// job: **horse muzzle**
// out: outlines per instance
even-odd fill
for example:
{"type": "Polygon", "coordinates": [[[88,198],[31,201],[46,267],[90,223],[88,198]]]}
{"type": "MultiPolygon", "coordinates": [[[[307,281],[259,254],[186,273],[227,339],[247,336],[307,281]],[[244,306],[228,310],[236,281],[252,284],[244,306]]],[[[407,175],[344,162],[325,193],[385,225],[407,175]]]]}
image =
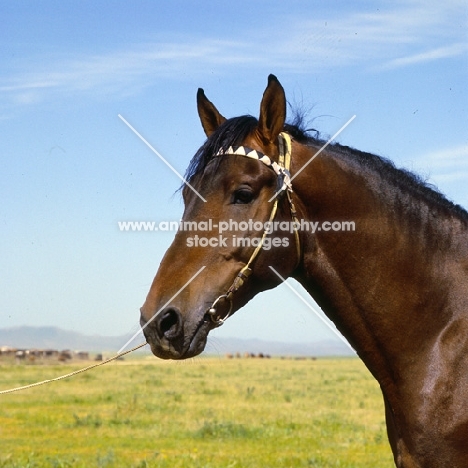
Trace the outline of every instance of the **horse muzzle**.
{"type": "Polygon", "coordinates": [[[209,331],[215,327],[209,317],[205,314],[196,322],[185,319],[178,308],[173,306],[168,306],[153,316],[149,319],[146,318],[147,315],[142,307],[140,322],[144,335],[154,355],[162,359],[173,359],[178,360],[193,357],[201,353],[205,348],[209,331]]]}

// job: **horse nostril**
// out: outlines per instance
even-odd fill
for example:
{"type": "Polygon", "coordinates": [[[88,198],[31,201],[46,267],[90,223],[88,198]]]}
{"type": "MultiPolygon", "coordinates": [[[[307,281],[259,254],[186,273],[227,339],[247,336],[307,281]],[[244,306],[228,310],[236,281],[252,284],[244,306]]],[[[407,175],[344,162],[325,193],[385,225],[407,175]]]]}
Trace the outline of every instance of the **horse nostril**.
{"type": "Polygon", "coordinates": [[[174,338],[178,336],[182,328],[182,320],[180,312],[177,308],[173,307],[167,307],[162,311],[157,324],[159,330],[161,335],[168,339],[174,338]]]}

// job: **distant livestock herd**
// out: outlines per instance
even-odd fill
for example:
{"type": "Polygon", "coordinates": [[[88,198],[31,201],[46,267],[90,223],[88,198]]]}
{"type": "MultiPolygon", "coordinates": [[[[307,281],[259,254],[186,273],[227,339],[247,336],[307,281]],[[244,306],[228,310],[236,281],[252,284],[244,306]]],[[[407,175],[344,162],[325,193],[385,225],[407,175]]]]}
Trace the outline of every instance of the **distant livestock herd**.
{"type": "MultiPolygon", "coordinates": [[[[73,351],[68,349],[59,351],[55,349],[33,349],[15,348],[7,346],[0,346],[0,363],[5,362],[11,363],[16,362],[17,364],[26,363],[47,363],[59,362],[63,363],[75,360],[88,360],[92,359],[89,352],[85,351],[73,351]]],[[[243,353],[226,353],[225,356],[228,359],[270,359],[271,355],[262,352],[256,353],[247,352],[243,353]]],[[[295,357],[283,357],[282,355],[281,359],[311,359],[315,360],[317,358],[295,357]]],[[[103,354],[96,354],[93,359],[96,361],[103,361],[103,354]]]]}
{"type": "Polygon", "coordinates": [[[11,361],[14,359],[17,363],[26,362],[34,363],[35,362],[50,361],[67,362],[75,359],[80,360],[90,360],[89,352],[81,351],[63,350],[61,351],[53,349],[24,349],[2,346],[0,349],[0,361],[11,361]]]}
{"type": "MultiPolygon", "coordinates": [[[[225,357],[228,359],[253,358],[265,359],[269,359],[272,357],[268,354],[261,353],[252,353],[246,352],[242,354],[238,352],[233,354],[231,353],[226,353],[225,357]]],[[[316,360],[316,358],[315,357],[307,358],[309,357],[297,356],[288,356],[286,357],[282,356],[279,358],[284,359],[291,359],[300,360],[309,359],[316,360]]]]}

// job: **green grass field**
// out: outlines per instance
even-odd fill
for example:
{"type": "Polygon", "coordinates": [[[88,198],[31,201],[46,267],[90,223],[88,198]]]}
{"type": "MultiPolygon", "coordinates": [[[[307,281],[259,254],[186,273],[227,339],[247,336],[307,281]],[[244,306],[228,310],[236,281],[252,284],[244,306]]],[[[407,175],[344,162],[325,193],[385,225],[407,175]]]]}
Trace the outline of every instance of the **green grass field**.
{"type": "MultiPolygon", "coordinates": [[[[69,379],[17,393],[0,396],[0,467],[203,467],[207,468],[250,467],[366,467],[373,468],[394,466],[385,431],[383,404],[378,385],[358,359],[332,359],[304,360],[200,358],[185,362],[161,361],[151,356],[110,364],[69,379]]],[[[51,366],[1,365],[0,390],[55,377],[80,367],[76,364],[51,366]]]]}

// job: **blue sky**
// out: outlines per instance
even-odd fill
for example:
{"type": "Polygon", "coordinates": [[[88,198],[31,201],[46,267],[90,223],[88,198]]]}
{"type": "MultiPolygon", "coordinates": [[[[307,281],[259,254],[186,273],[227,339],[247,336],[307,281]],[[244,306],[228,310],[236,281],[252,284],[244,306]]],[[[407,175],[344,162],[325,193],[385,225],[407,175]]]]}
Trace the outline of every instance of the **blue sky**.
{"type": "MultiPolygon", "coordinates": [[[[314,1],[241,0],[234,2],[177,0],[164,2],[70,2],[0,2],[2,29],[0,33],[0,111],[1,159],[0,252],[1,260],[0,328],[21,325],[54,325],[87,333],[114,335],[132,332],[138,329],[139,311],[161,259],[174,234],[120,232],[117,223],[124,220],[179,220],[183,206],[176,191],[180,180],[117,118],[120,113],[182,174],[204,137],[196,112],[195,95],[200,86],[225,116],[256,114],[269,72],[275,74],[284,86],[289,102],[309,109],[314,124],[325,136],[334,134],[353,114],[356,118],[338,138],[341,143],[391,158],[397,164],[425,176],[452,200],[468,208],[468,90],[467,1],[314,1]]],[[[214,335],[294,341],[333,339],[333,335],[285,286],[257,297],[214,335]]]]}

